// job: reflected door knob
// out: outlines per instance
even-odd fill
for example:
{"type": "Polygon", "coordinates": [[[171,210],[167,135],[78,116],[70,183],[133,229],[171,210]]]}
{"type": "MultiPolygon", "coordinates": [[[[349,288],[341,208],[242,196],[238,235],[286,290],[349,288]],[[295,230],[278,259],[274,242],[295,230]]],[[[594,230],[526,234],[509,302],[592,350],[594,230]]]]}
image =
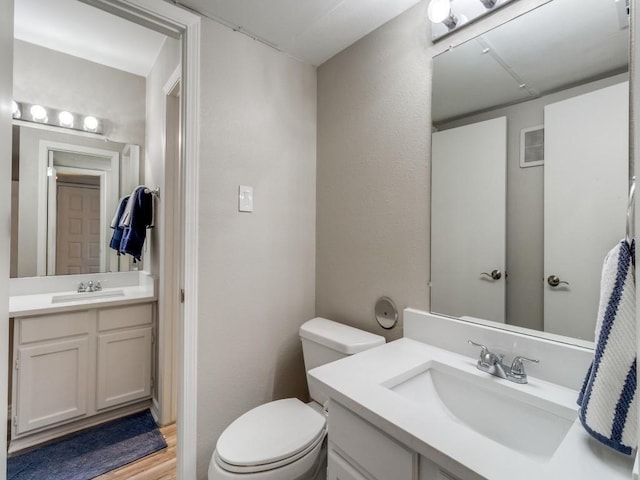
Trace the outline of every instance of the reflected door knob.
{"type": "Polygon", "coordinates": [[[569,282],[565,281],[561,281],[559,277],[555,275],[550,275],[547,279],[547,283],[552,287],[556,287],[560,285],[560,284],[564,284],[569,285],[569,282]]]}
{"type": "Polygon", "coordinates": [[[496,269],[494,269],[491,273],[483,272],[481,272],[481,275],[484,275],[489,277],[493,279],[493,280],[497,280],[501,279],[502,275],[501,271],[496,269]]]}

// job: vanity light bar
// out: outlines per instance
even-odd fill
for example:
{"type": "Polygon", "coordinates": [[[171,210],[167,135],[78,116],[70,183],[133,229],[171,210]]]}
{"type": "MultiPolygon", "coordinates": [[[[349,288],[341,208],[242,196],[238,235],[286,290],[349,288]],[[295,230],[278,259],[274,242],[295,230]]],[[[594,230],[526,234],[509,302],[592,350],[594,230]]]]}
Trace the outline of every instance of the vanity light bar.
{"type": "Polygon", "coordinates": [[[105,121],[90,115],[81,114],[30,103],[24,102],[13,101],[12,108],[12,115],[13,119],[63,128],[89,132],[99,134],[103,134],[105,121]]]}

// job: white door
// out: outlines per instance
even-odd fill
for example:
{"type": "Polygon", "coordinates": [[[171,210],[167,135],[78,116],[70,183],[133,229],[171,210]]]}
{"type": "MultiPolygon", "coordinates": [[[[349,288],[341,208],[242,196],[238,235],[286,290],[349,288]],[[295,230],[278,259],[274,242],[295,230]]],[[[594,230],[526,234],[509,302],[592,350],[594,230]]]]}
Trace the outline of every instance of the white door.
{"type": "Polygon", "coordinates": [[[57,188],[56,271],[56,275],[96,273],[101,272],[100,186],[64,184],[58,181],[57,188]]]}
{"type": "Polygon", "coordinates": [[[490,120],[434,133],[432,139],[431,297],[431,311],[457,317],[468,316],[505,323],[505,306],[506,276],[505,272],[506,242],[506,117],[490,120]]]}
{"type": "Polygon", "coordinates": [[[616,85],[550,105],[545,108],[544,219],[544,331],[593,341],[598,304],[601,270],[605,255],[625,234],[628,182],[628,101],[628,82],[616,85]],[[564,283],[552,287],[548,279],[552,276],[564,283]]]}

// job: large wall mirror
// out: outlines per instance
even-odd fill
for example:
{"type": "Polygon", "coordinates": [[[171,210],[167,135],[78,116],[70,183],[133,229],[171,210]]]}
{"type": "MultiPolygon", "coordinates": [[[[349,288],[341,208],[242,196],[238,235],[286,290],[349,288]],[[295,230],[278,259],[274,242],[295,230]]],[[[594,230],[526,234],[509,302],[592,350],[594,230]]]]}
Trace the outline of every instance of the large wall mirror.
{"type": "Polygon", "coordinates": [[[115,272],[141,268],[127,256],[119,256],[109,245],[113,230],[109,228],[121,197],[129,194],[143,179],[145,151],[140,147],[145,144],[147,106],[147,77],[166,40],[165,36],[74,0],[15,0],[14,76],[14,99],[18,107],[37,104],[47,109],[49,118],[39,123],[29,118],[27,109],[14,115],[12,182],[12,216],[11,277],[115,272]],[[81,115],[93,115],[101,120],[101,134],[83,131],[78,120],[74,129],[52,125],[62,110],[81,115]]]}
{"type": "Polygon", "coordinates": [[[431,311],[473,321],[477,319],[593,342],[598,305],[602,263],[608,251],[625,236],[629,185],[629,105],[628,60],[629,34],[628,17],[615,0],[554,0],[433,58],[432,167],[431,311]]]}

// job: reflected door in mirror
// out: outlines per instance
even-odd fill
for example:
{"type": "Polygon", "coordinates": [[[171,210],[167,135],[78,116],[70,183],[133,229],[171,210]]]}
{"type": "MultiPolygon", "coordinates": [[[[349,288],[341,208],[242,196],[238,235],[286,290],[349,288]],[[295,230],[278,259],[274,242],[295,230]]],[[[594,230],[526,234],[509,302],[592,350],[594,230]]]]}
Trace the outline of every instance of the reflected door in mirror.
{"type": "Polygon", "coordinates": [[[101,272],[100,255],[100,185],[80,184],[63,182],[59,175],[57,183],[57,209],[56,268],[55,275],[97,273],[101,272]]]}
{"type": "Polygon", "coordinates": [[[506,195],[506,118],[503,117],[434,133],[432,137],[432,182],[431,311],[458,317],[466,316],[488,319],[504,323],[505,315],[506,195]]]}
{"type": "Polygon", "coordinates": [[[600,293],[599,281],[604,258],[609,250],[624,237],[627,204],[628,168],[628,81],[546,106],[544,111],[545,129],[544,214],[544,331],[587,340],[593,340],[600,293]]]}

